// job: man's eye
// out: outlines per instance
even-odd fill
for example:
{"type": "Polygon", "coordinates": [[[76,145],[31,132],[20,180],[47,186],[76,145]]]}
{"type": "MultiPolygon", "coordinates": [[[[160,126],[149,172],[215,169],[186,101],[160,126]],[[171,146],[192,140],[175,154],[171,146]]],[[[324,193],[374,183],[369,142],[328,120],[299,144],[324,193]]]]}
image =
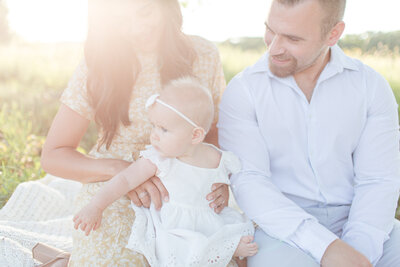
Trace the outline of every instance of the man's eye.
{"type": "Polygon", "coordinates": [[[267,24],[265,24],[266,30],[267,31],[270,33],[274,34],[274,33],[271,29],[267,24]]]}
{"type": "Polygon", "coordinates": [[[293,37],[289,37],[289,40],[293,42],[298,42],[300,39],[293,37]]]}

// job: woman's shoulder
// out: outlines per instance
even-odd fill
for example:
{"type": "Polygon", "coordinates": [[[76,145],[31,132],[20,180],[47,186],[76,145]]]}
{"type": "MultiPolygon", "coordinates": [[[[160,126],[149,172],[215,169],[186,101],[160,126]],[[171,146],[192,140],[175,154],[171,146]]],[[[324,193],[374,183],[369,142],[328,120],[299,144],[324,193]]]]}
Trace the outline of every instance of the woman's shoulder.
{"type": "Polygon", "coordinates": [[[189,39],[192,41],[193,45],[194,48],[197,54],[197,55],[206,56],[214,56],[219,54],[217,46],[212,42],[202,37],[194,35],[188,35],[189,39]]]}

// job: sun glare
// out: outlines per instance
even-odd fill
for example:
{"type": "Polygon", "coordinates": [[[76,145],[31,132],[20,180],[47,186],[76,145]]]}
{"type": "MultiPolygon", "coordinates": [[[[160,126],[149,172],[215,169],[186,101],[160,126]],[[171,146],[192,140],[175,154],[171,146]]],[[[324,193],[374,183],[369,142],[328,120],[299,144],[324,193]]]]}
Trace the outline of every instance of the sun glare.
{"type": "MultiPolygon", "coordinates": [[[[26,40],[36,42],[84,41],[87,29],[87,0],[7,0],[10,25],[15,32],[26,40]]],[[[183,28],[186,33],[199,35],[213,41],[222,41],[228,38],[246,36],[263,36],[264,24],[270,0],[186,0],[185,8],[183,8],[184,22],[183,28]]],[[[400,25],[397,21],[397,13],[400,8],[400,2],[393,0],[368,1],[362,0],[347,1],[345,18],[346,26],[345,33],[360,33],[368,31],[389,31],[400,30],[400,25]]]]}
{"type": "Polygon", "coordinates": [[[8,0],[9,17],[10,25],[14,31],[28,41],[37,42],[81,41],[84,40],[87,29],[87,1],[81,0],[37,0],[33,1],[29,0],[8,0]]]}

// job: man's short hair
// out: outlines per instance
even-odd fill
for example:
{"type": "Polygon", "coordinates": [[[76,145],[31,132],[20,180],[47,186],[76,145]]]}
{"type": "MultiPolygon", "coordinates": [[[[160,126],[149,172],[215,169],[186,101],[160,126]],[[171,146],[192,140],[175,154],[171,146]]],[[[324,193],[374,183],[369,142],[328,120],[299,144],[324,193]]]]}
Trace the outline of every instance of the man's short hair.
{"type": "MultiPolygon", "coordinates": [[[[321,27],[323,37],[324,36],[339,22],[343,20],[346,3],[346,0],[315,0],[318,1],[322,8],[325,12],[325,19],[324,17],[321,27]]],[[[307,0],[274,0],[281,4],[286,5],[292,6],[303,2],[307,0]]]]}

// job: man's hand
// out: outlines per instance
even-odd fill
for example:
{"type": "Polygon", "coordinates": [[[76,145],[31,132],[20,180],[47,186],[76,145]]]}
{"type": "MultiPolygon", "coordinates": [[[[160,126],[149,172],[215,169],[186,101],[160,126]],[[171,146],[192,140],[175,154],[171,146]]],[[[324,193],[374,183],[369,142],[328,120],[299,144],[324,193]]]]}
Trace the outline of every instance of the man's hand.
{"type": "Polygon", "coordinates": [[[227,184],[219,183],[213,184],[212,191],[212,192],[207,195],[206,199],[210,201],[213,200],[210,204],[210,207],[213,208],[216,213],[220,213],[224,207],[228,206],[229,196],[229,189],[227,184]]]}
{"type": "Polygon", "coordinates": [[[168,192],[158,177],[154,176],[128,193],[128,196],[136,206],[143,206],[149,208],[152,201],[156,209],[159,210],[162,205],[162,200],[168,203],[169,197],[168,192]]]}
{"type": "Polygon", "coordinates": [[[372,267],[372,265],[369,261],[365,256],[343,241],[339,239],[337,239],[329,245],[324,254],[321,260],[321,267],[336,267],[338,266],[343,267],[372,267]]]}

